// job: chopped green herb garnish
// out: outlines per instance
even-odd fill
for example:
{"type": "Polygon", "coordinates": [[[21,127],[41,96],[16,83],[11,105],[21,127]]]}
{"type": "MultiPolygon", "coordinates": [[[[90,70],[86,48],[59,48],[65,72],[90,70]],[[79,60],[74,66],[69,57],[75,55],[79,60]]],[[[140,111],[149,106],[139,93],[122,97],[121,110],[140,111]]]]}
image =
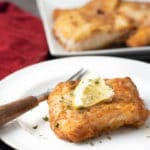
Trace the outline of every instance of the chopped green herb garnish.
{"type": "Polygon", "coordinates": [[[36,129],[38,128],[38,125],[36,125],[31,128],[36,129]]]}
{"type": "Polygon", "coordinates": [[[102,141],[99,141],[99,143],[102,143],[102,141]]]}
{"type": "Polygon", "coordinates": [[[88,143],[92,146],[94,146],[94,143],[92,142],[88,143]]]}
{"type": "Polygon", "coordinates": [[[99,81],[95,81],[95,84],[99,84],[99,81]]]}
{"type": "Polygon", "coordinates": [[[150,136],[145,136],[148,138],[150,138],[150,136]]]}
{"type": "Polygon", "coordinates": [[[71,106],[70,105],[66,105],[66,109],[71,109],[71,106]]]}
{"type": "Polygon", "coordinates": [[[50,119],[46,116],[44,117],[43,118],[44,121],[48,121],[50,119]]]}
{"type": "Polygon", "coordinates": [[[111,136],[107,136],[108,139],[111,140],[111,136]]]}
{"type": "Polygon", "coordinates": [[[73,93],[70,93],[70,96],[73,96],[73,93]]]}
{"type": "Polygon", "coordinates": [[[62,99],[64,99],[63,95],[61,98],[62,99]]]}

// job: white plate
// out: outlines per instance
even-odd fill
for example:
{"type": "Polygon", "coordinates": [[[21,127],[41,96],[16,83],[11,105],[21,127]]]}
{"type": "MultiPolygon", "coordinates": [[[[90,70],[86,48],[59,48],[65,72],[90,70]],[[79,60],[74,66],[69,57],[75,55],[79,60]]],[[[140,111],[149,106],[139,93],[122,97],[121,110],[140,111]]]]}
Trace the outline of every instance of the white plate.
{"type": "MultiPolygon", "coordinates": [[[[141,52],[142,53],[146,52],[150,52],[150,46],[145,47],[131,48],[118,48],[110,49],[92,50],[80,52],[69,52],[65,50],[64,49],[55,39],[52,34],[51,29],[52,31],[53,22],[52,17],[52,13],[55,8],[68,8],[77,7],[82,5],[89,1],[90,0],[53,0],[55,1],[49,0],[37,0],[37,4],[43,23],[47,40],[49,48],[51,55],[58,56],[62,56],[79,55],[86,55],[97,54],[101,55],[108,54],[114,55],[119,54],[127,54],[132,52],[133,53],[141,52]]],[[[137,1],[139,0],[135,0],[137,1]]],[[[146,0],[148,1],[150,0],[146,0]]]]}
{"type": "MultiPolygon", "coordinates": [[[[48,87],[52,87],[56,83],[64,80],[79,69],[83,67],[96,72],[102,77],[108,78],[130,76],[136,84],[139,90],[141,96],[145,101],[147,108],[150,108],[149,86],[150,84],[150,65],[142,62],[119,58],[107,57],[85,57],[76,57],[61,59],[54,60],[41,63],[28,67],[17,72],[9,76],[0,82],[0,105],[22,97],[33,94],[36,94],[46,90],[48,87]]],[[[0,138],[5,142],[15,148],[21,150],[50,150],[48,149],[56,150],[60,149],[65,150],[86,150],[90,149],[95,150],[99,149],[104,150],[127,150],[125,149],[147,150],[150,146],[150,138],[146,137],[150,135],[150,128],[146,128],[147,125],[150,125],[150,118],[146,123],[146,125],[138,129],[133,129],[123,128],[118,130],[111,133],[110,134],[112,138],[110,141],[107,137],[109,135],[104,135],[96,139],[79,144],[72,143],[58,139],[50,128],[48,122],[43,121],[42,117],[45,117],[48,113],[48,106],[46,102],[43,102],[36,108],[27,113],[19,118],[15,121],[0,129],[0,138]],[[37,124],[39,126],[35,131],[32,127],[37,124]],[[89,145],[93,141],[94,146],[89,145]]]]}

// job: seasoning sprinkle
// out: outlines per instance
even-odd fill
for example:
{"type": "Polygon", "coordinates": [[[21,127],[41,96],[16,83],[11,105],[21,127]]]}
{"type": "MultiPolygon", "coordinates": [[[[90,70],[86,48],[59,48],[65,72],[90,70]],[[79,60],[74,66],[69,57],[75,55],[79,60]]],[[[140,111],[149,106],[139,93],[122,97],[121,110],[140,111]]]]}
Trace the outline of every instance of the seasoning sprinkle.
{"type": "Polygon", "coordinates": [[[44,121],[48,121],[50,119],[46,116],[44,117],[43,118],[44,121]]]}
{"type": "Polygon", "coordinates": [[[70,93],[70,96],[73,96],[73,93],[70,93]]]}
{"type": "Polygon", "coordinates": [[[59,127],[59,123],[56,123],[55,127],[58,128],[59,127]]]}
{"type": "Polygon", "coordinates": [[[150,138],[150,136],[145,136],[148,138],[150,138]]]}
{"type": "Polygon", "coordinates": [[[99,143],[102,143],[102,141],[99,141],[99,143]]]}
{"type": "Polygon", "coordinates": [[[36,125],[31,128],[36,129],[38,128],[38,125],[36,125]]]}
{"type": "Polygon", "coordinates": [[[111,140],[111,136],[107,136],[108,139],[111,140]]]}
{"type": "Polygon", "coordinates": [[[102,10],[98,9],[97,10],[97,14],[103,14],[104,12],[102,10]]]}
{"type": "Polygon", "coordinates": [[[95,84],[99,84],[99,81],[95,81],[95,84]]]}
{"type": "Polygon", "coordinates": [[[88,143],[92,146],[94,146],[94,143],[92,142],[88,143]]]}

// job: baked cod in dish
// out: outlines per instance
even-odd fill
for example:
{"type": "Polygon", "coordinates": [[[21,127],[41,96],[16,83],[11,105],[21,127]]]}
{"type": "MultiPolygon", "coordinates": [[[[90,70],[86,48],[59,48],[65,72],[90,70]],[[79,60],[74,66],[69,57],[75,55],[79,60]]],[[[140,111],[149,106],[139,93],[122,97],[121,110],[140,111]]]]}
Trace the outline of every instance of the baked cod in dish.
{"type": "Polygon", "coordinates": [[[148,117],[149,113],[145,106],[143,101],[140,97],[137,88],[129,77],[121,78],[106,79],[105,81],[108,86],[112,88],[114,92],[114,95],[109,102],[109,100],[97,103],[91,106],[84,108],[73,108],[72,103],[74,96],[74,91],[78,85],[80,81],[71,81],[59,83],[48,97],[49,113],[49,117],[50,125],[52,129],[59,138],[75,142],[79,142],[96,137],[106,132],[111,131],[118,128],[122,126],[131,126],[138,127],[144,124],[144,123],[148,117]]]}
{"type": "Polygon", "coordinates": [[[53,33],[57,40],[64,46],[66,50],[72,51],[76,51],[92,49],[108,47],[111,44],[117,41],[121,38],[122,38],[126,35],[131,31],[132,27],[131,21],[125,16],[121,14],[112,13],[104,14],[101,10],[95,9],[89,13],[89,9],[83,7],[83,8],[71,10],[62,11],[58,10],[55,10],[54,15],[54,22],[53,33]]]}
{"type": "MultiPolygon", "coordinates": [[[[126,2],[119,0],[92,0],[80,8],[68,9],[55,9],[53,13],[53,17],[54,23],[52,31],[55,38],[66,50],[71,51],[79,51],[99,49],[110,47],[117,44],[121,44],[133,47],[136,46],[144,46],[150,44],[148,41],[149,36],[149,32],[147,33],[148,35],[143,39],[147,41],[141,43],[143,44],[132,44],[132,34],[138,29],[142,22],[142,20],[149,16],[150,16],[150,3],[142,2],[126,2]],[[128,42],[129,35],[131,42],[128,42]]],[[[134,39],[135,35],[133,35],[133,43],[134,43],[134,39]]],[[[137,36],[138,40],[140,38],[137,36]]],[[[150,25],[149,27],[146,28],[150,28],[150,25]]]]}
{"type": "Polygon", "coordinates": [[[131,34],[130,35],[128,39],[127,37],[126,43],[128,46],[135,47],[142,46],[146,46],[150,45],[150,2],[121,2],[117,9],[118,12],[123,14],[132,20],[135,27],[135,28],[131,34]]]}

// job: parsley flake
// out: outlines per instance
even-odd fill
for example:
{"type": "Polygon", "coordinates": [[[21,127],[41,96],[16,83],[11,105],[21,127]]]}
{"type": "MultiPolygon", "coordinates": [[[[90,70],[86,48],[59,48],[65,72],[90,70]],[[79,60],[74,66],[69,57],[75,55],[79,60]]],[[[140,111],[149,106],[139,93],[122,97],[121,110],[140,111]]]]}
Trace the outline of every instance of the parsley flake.
{"type": "Polygon", "coordinates": [[[92,146],[94,146],[94,143],[92,142],[88,143],[92,146]]]}
{"type": "Polygon", "coordinates": [[[50,119],[46,116],[42,118],[44,121],[48,121],[50,119]]]}
{"type": "Polygon", "coordinates": [[[111,140],[111,136],[107,136],[108,139],[111,140]]]}
{"type": "Polygon", "coordinates": [[[36,129],[38,128],[38,125],[36,125],[31,128],[36,129]]]}

